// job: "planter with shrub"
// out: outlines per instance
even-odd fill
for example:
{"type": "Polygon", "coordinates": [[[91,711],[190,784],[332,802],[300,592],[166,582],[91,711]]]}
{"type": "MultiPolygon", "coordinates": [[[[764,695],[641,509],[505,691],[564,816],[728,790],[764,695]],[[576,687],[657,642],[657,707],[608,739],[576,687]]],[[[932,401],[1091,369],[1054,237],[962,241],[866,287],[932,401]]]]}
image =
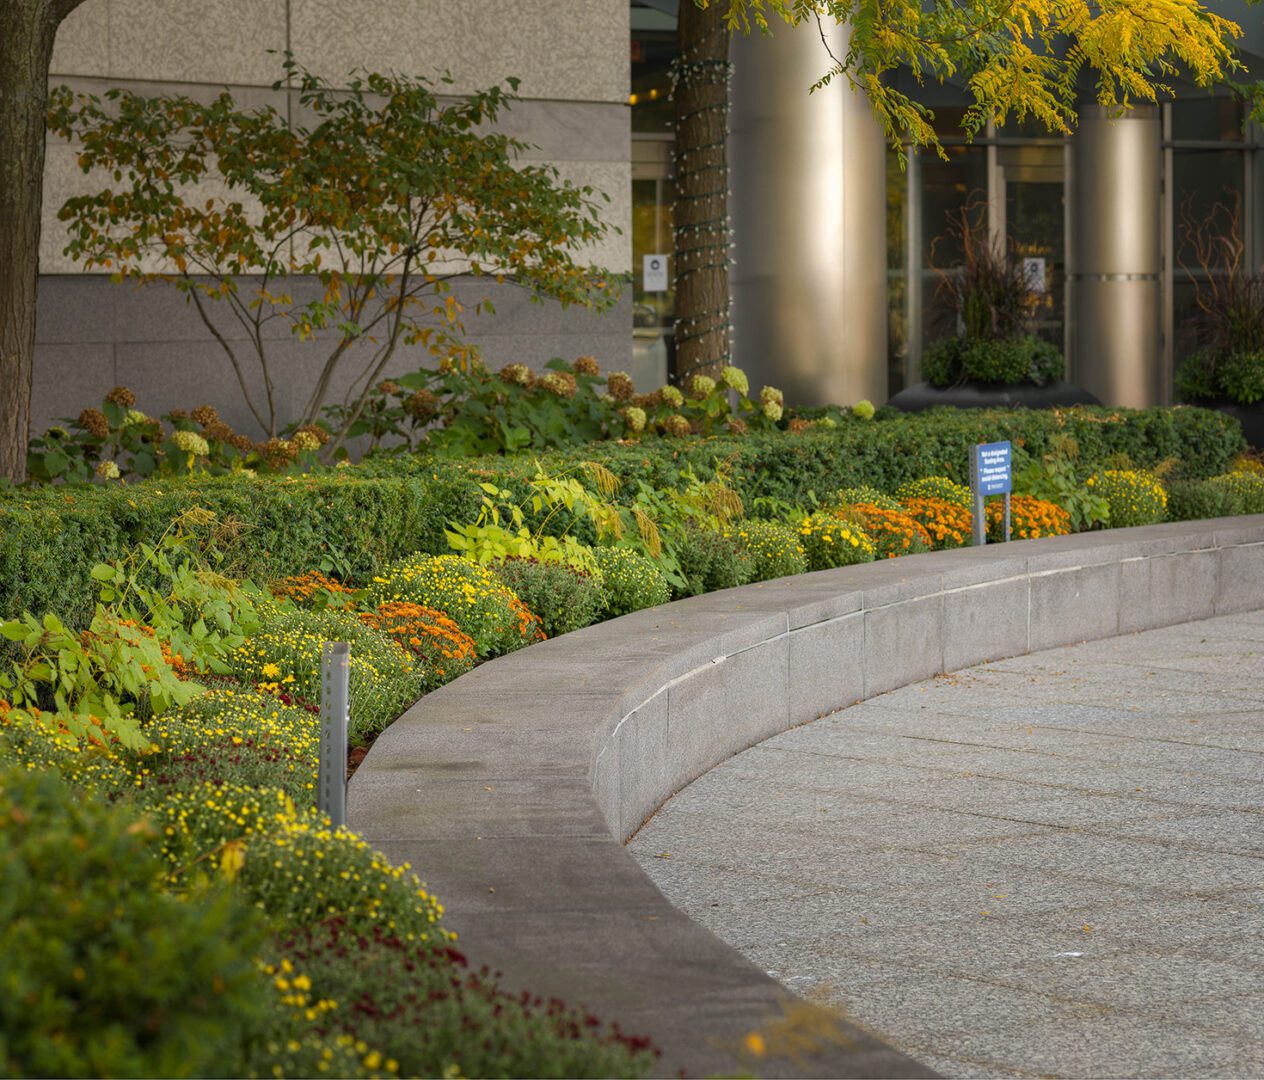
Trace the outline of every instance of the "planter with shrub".
{"type": "Polygon", "coordinates": [[[1041,295],[1033,290],[1018,251],[988,234],[987,200],[977,193],[950,219],[946,232],[935,240],[932,250],[945,242],[960,253],[960,265],[941,270],[940,293],[948,302],[954,321],[949,333],[930,344],[921,359],[924,381],[896,394],[888,404],[903,411],[914,412],[940,405],[974,408],[1004,406],[1038,408],[1099,403],[1093,395],[1064,381],[1065,362],[1058,348],[1030,333],[1041,295]]]}
{"type": "Polygon", "coordinates": [[[1264,274],[1252,268],[1247,262],[1240,201],[1236,196],[1231,202],[1216,202],[1204,216],[1196,217],[1188,205],[1182,208],[1177,260],[1189,273],[1194,286],[1194,312],[1187,322],[1199,347],[1180,363],[1175,374],[1175,392],[1180,401],[1220,410],[1240,421],[1247,441],[1254,447],[1264,447],[1264,274]]]}
{"type": "Polygon", "coordinates": [[[1175,387],[1179,400],[1224,412],[1238,420],[1248,443],[1255,448],[1264,447],[1264,351],[1224,351],[1208,348],[1194,353],[1183,361],[1176,372],[1175,387]]]}

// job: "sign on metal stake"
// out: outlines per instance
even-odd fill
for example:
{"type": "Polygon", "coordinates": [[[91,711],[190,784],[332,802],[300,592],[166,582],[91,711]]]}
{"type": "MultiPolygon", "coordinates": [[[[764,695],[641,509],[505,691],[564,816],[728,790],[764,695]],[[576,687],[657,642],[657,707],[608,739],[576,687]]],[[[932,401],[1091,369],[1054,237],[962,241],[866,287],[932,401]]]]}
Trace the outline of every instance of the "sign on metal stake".
{"type": "Polygon", "coordinates": [[[319,810],[328,815],[335,827],[346,825],[346,782],[349,703],[349,644],[344,642],[324,643],[322,650],[321,689],[321,715],[317,804],[319,810]]]}
{"type": "Polygon", "coordinates": [[[1004,507],[1003,539],[1008,541],[1011,535],[1010,502],[1012,487],[1012,447],[1009,441],[984,444],[976,444],[971,455],[971,487],[973,498],[973,544],[986,545],[986,523],[985,500],[989,495],[1003,494],[1004,507]]]}

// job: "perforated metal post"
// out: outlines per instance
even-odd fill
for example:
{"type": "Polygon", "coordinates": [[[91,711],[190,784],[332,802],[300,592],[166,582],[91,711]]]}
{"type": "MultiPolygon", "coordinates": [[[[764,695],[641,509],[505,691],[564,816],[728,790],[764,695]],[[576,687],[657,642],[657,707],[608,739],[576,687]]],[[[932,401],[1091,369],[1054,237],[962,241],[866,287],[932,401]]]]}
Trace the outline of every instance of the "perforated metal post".
{"type": "Polygon", "coordinates": [[[1011,492],[1005,492],[1003,496],[1004,500],[1004,522],[1003,541],[1008,542],[1011,538],[1011,492]]]}
{"type": "Polygon", "coordinates": [[[319,810],[328,815],[335,827],[346,824],[346,781],[349,708],[349,644],[344,642],[324,643],[322,648],[321,695],[321,716],[317,805],[319,810]]]}
{"type": "Polygon", "coordinates": [[[986,531],[985,498],[982,492],[978,453],[972,450],[970,457],[971,469],[971,490],[973,498],[973,545],[978,546],[986,544],[986,531]]]}

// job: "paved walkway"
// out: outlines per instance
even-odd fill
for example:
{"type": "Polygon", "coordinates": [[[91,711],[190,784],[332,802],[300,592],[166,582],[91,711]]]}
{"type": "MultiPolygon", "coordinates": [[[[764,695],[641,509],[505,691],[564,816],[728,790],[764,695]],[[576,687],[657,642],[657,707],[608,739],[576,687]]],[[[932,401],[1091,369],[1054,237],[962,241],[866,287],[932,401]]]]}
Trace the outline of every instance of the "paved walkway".
{"type": "Polygon", "coordinates": [[[711,771],[668,803],[629,846],[669,899],[789,986],[840,1006],[854,1020],[948,1076],[1264,1076],[1264,611],[1060,649],[987,665],[892,692],[764,742],[711,771]]]}

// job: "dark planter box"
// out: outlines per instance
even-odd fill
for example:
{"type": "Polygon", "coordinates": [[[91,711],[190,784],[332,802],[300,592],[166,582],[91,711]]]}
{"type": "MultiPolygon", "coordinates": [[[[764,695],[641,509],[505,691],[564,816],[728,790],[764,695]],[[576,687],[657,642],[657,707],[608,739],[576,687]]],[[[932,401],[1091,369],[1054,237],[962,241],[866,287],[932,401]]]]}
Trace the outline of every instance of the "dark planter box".
{"type": "Polygon", "coordinates": [[[924,382],[909,387],[892,397],[887,404],[906,412],[917,412],[943,405],[965,408],[1005,408],[1024,407],[1032,409],[1101,404],[1097,398],[1086,390],[1065,381],[1060,381],[1043,386],[994,384],[968,381],[953,387],[941,389],[924,382]]]}
{"type": "Polygon", "coordinates": [[[1204,407],[1213,408],[1235,418],[1241,423],[1244,435],[1248,443],[1255,449],[1264,449],[1264,400],[1251,405],[1242,405],[1223,398],[1212,402],[1199,403],[1204,407]]]}

